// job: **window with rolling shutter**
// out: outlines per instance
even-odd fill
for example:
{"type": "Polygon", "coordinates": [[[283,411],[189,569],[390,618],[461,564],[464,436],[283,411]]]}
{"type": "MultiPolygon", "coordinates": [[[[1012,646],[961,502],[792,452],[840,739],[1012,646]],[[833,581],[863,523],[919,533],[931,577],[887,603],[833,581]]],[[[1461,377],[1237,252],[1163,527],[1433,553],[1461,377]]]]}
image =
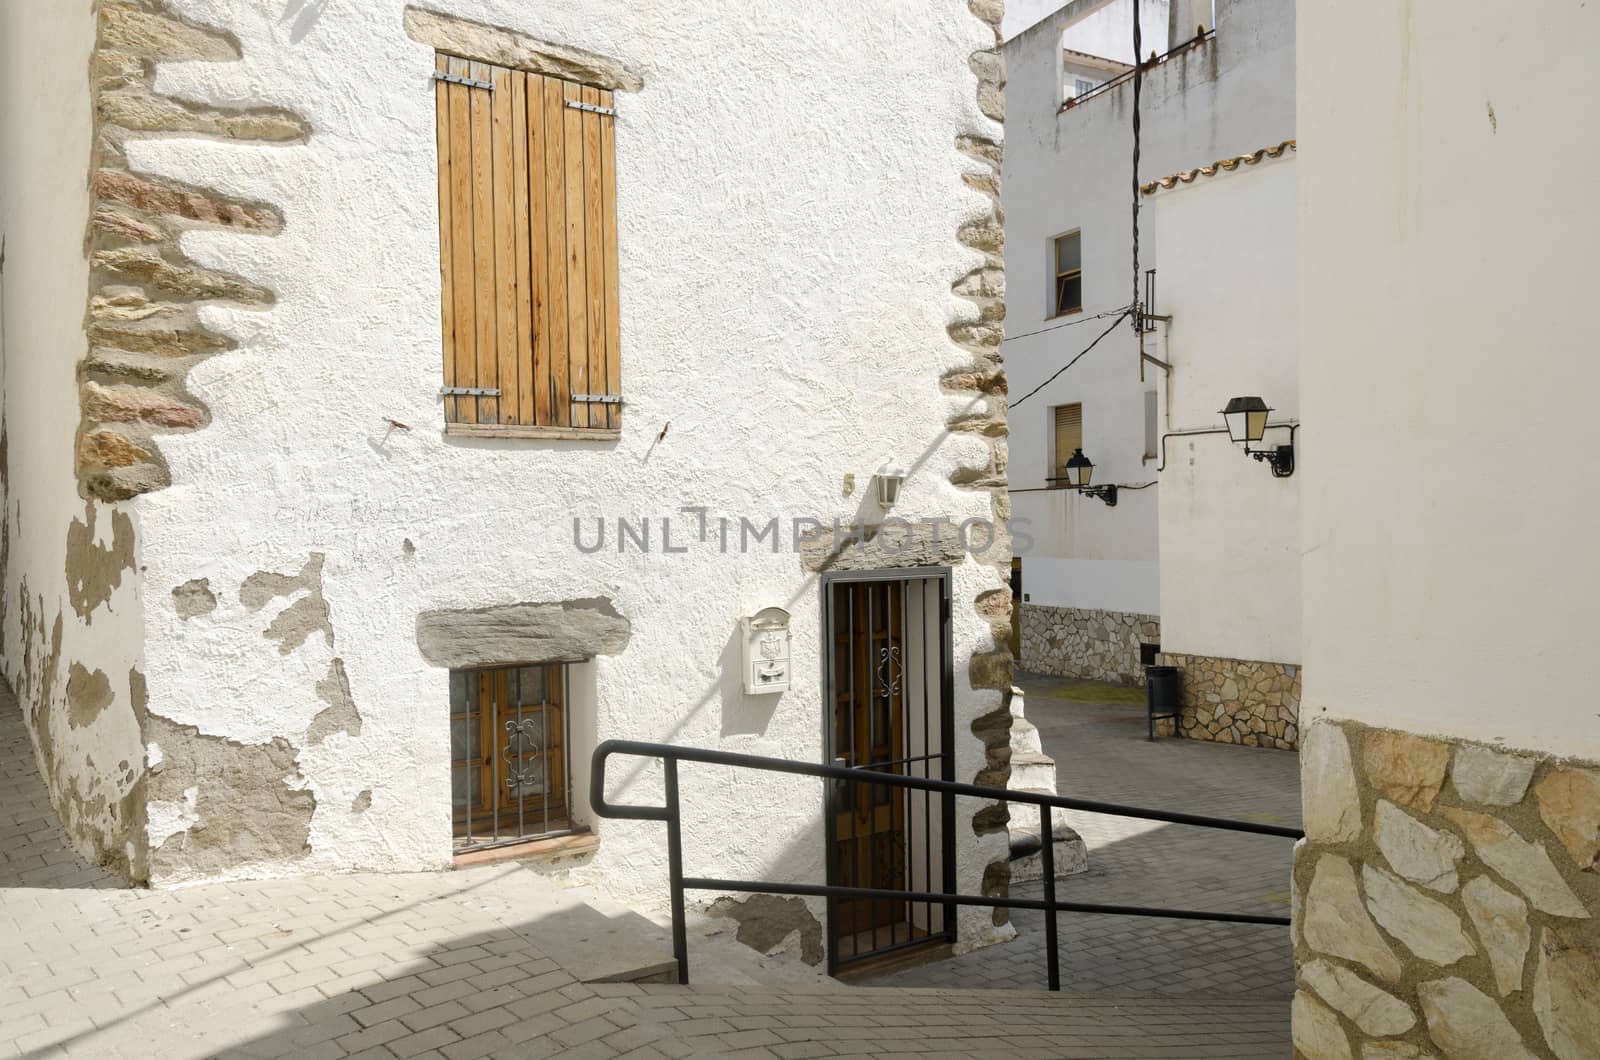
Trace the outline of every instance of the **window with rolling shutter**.
{"type": "Polygon", "coordinates": [[[534,437],[616,436],[621,420],[617,236],[615,198],[615,115],[613,91],[441,54],[434,73],[437,114],[444,386],[442,392],[447,433],[534,437]]]}
{"type": "Polygon", "coordinates": [[[1054,446],[1052,467],[1048,477],[1060,479],[1048,484],[1057,488],[1066,488],[1063,467],[1075,450],[1082,448],[1083,443],[1081,402],[1054,407],[1053,411],[1054,425],[1054,446]]]}

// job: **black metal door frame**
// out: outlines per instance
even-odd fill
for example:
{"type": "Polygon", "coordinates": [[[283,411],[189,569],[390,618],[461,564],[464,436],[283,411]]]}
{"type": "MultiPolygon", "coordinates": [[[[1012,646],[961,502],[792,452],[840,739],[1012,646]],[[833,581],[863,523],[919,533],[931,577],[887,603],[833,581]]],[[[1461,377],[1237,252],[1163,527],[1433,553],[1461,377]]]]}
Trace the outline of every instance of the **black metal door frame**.
{"type": "MultiPolygon", "coordinates": [[[[823,765],[834,765],[834,634],[835,630],[834,587],[840,584],[922,581],[925,592],[936,587],[938,595],[937,646],[939,653],[938,720],[940,780],[955,781],[951,607],[952,575],[949,566],[923,566],[823,573],[820,588],[822,616],[821,654],[824,703],[821,720],[823,765]]],[[[955,795],[940,793],[941,893],[957,894],[955,795]]],[[[837,784],[823,784],[826,883],[829,887],[838,885],[836,818],[837,784]]],[[[940,941],[956,941],[956,902],[942,903],[942,933],[853,957],[848,964],[900,948],[940,941]]],[[[837,897],[826,898],[828,972],[832,974],[839,970],[837,897]]],[[[924,718],[929,717],[928,682],[924,679],[924,718]]]]}

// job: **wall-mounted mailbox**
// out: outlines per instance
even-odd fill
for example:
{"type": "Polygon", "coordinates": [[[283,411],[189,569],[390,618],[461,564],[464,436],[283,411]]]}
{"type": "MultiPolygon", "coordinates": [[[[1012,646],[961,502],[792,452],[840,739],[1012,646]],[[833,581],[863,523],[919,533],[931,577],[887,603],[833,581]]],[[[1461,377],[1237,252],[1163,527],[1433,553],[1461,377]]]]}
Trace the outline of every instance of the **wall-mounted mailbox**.
{"type": "Polygon", "coordinates": [[[791,681],[790,636],[790,615],[782,608],[770,607],[741,619],[744,692],[748,694],[769,694],[787,691],[791,681]]]}

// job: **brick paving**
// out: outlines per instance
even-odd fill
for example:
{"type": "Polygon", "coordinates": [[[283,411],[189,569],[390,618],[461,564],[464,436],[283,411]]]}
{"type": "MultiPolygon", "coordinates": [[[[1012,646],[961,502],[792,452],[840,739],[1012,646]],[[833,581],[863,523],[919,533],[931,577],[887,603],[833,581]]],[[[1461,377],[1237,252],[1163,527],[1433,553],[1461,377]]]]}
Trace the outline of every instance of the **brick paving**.
{"type": "MultiPolygon", "coordinates": [[[[540,918],[528,914],[554,883],[519,865],[488,865],[447,873],[358,875],[219,883],[162,891],[115,888],[104,874],[64,857],[14,702],[0,684],[0,830],[0,1056],[307,1058],[470,1058],[885,1057],[911,1053],[933,1058],[1034,1057],[1282,1057],[1290,1047],[1277,1006],[1244,997],[1187,999],[1148,994],[1087,994],[819,986],[584,984],[540,946],[540,918]]],[[[701,959],[695,973],[714,985],[716,963],[701,959]]]]}
{"type": "MultiPolygon", "coordinates": [[[[1168,738],[1148,743],[1142,707],[1084,700],[1090,686],[1064,679],[1023,675],[1027,719],[1039,728],[1045,752],[1057,760],[1057,789],[1064,795],[1298,827],[1300,822],[1299,763],[1296,753],[1168,738]]],[[[1058,896],[1084,901],[1288,915],[1292,840],[1073,812],[1069,818],[1088,846],[1089,872],[1058,881],[1058,896]]],[[[1063,989],[1076,992],[1126,991],[1214,997],[1236,995],[1279,999],[1284,1026],[1295,984],[1288,928],[1064,912],[1058,926],[1063,989]]],[[[1038,988],[1046,976],[1042,913],[1013,912],[1018,937],[1010,943],[875,978],[875,985],[1038,988]]],[[[1041,883],[1015,886],[1017,895],[1039,896],[1041,883]]]]}

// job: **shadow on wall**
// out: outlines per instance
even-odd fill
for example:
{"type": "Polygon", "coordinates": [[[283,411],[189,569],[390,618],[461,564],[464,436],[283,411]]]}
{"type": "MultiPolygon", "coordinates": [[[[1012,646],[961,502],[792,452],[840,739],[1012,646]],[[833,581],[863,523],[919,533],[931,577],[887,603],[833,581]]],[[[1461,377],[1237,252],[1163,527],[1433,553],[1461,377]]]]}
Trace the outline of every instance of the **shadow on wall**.
{"type": "Polygon", "coordinates": [[[85,861],[74,851],[66,836],[37,767],[32,741],[20,705],[4,678],[0,676],[0,808],[0,890],[33,888],[50,889],[126,889],[127,881],[85,861]]]}
{"type": "Polygon", "coordinates": [[[290,41],[297,45],[310,33],[326,10],[329,0],[288,0],[279,23],[290,23],[290,41]]]}

